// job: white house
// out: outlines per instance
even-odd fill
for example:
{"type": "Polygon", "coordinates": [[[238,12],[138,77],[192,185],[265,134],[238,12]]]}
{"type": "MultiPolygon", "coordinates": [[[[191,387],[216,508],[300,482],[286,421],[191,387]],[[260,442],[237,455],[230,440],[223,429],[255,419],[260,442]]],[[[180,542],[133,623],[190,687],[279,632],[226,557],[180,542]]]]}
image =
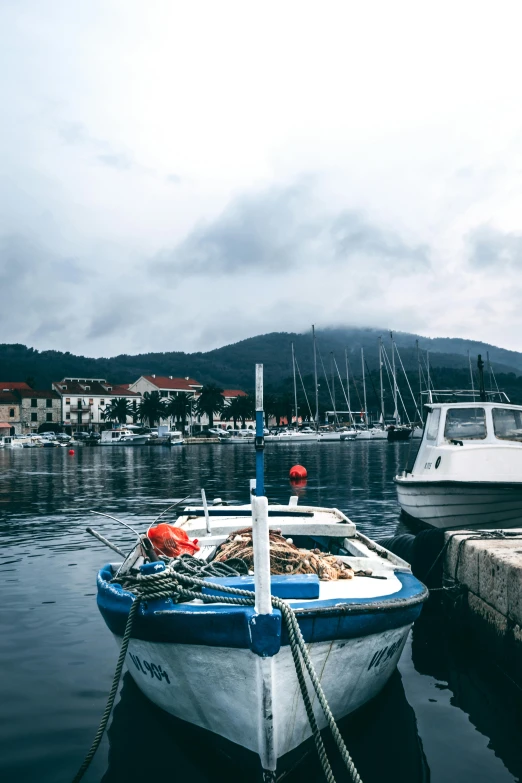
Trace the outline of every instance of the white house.
{"type": "MultiPolygon", "coordinates": [[[[142,395],[146,392],[158,392],[162,398],[167,399],[178,393],[185,393],[196,402],[203,385],[189,376],[184,377],[162,376],[152,374],[140,377],[137,381],[129,385],[129,389],[142,395]]],[[[209,420],[207,415],[194,415],[188,423],[192,431],[198,431],[209,426],[209,420]]],[[[223,392],[226,404],[230,404],[233,399],[246,394],[242,390],[228,389],[223,392]]],[[[224,427],[228,426],[217,417],[214,425],[224,427]]],[[[254,425],[254,421],[248,421],[247,425],[254,425]]],[[[172,421],[167,422],[172,425],[172,421]]]]}
{"type": "Polygon", "coordinates": [[[104,379],[72,378],[64,378],[63,380],[52,384],[52,388],[61,397],[61,421],[66,430],[77,431],[99,430],[101,425],[106,423],[102,415],[108,405],[113,399],[123,397],[128,399],[136,415],[127,417],[127,423],[132,423],[136,418],[141,395],[128,389],[127,385],[110,384],[104,379]]]}

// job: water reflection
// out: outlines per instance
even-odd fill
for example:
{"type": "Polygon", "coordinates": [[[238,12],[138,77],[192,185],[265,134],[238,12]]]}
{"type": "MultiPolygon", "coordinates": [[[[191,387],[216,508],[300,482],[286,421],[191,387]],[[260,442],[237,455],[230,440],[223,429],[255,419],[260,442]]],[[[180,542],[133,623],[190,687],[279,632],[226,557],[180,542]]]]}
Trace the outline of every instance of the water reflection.
{"type": "MultiPolygon", "coordinates": [[[[254,768],[246,767],[241,750],[231,751],[229,745],[225,745],[225,753],[220,748],[220,740],[207,731],[201,730],[166,715],[143,696],[130,676],[126,673],[119,703],[115,707],[112,723],[108,732],[110,746],[107,769],[101,783],[132,783],[145,780],[151,775],[171,775],[177,780],[198,783],[242,783],[255,777],[254,768]],[[129,752],[130,748],[142,748],[143,753],[129,752]],[[250,770],[246,779],[246,769],[250,770]]],[[[395,672],[386,687],[374,701],[356,714],[341,721],[340,728],[362,778],[367,783],[380,783],[389,778],[390,768],[394,770],[394,779],[417,783],[426,783],[429,779],[429,771],[419,736],[414,712],[406,699],[400,674],[395,672]]],[[[324,776],[310,742],[307,746],[310,754],[284,779],[291,783],[324,783],[324,776]]],[[[327,731],[323,733],[328,754],[337,780],[344,780],[346,774],[327,731]]]]}

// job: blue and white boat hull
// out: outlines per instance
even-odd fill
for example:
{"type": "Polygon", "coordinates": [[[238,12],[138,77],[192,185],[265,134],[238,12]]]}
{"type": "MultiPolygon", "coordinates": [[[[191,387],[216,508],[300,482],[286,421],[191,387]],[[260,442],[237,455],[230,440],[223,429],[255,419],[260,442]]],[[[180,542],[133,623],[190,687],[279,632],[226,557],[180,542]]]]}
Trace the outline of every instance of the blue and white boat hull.
{"type": "MultiPolygon", "coordinates": [[[[169,600],[157,599],[140,606],[126,658],[128,670],[138,686],[151,701],[171,715],[215,733],[258,755],[263,769],[277,771],[278,760],[307,740],[311,732],[296,674],[284,623],[278,609],[270,615],[257,615],[253,607],[195,602],[174,604],[169,600]]],[[[374,698],[394,671],[412,624],[419,614],[427,593],[426,588],[404,569],[392,570],[387,563],[389,581],[360,578],[359,584],[367,583],[370,597],[333,598],[332,584],[340,590],[353,587],[339,583],[326,583],[325,592],[318,600],[288,600],[298,618],[311,660],[336,721],[374,698]]],[[[120,642],[133,596],[120,586],[109,582],[113,574],[112,566],[106,566],[98,575],[98,606],[109,628],[120,642]]],[[[314,711],[320,728],[326,725],[321,709],[313,696],[314,711]]]]}

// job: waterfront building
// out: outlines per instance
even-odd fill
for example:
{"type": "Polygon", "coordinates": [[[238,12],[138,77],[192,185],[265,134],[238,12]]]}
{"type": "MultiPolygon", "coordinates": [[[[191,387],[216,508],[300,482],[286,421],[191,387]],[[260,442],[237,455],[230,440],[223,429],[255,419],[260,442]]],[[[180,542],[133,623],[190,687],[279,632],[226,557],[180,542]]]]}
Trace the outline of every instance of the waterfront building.
{"type": "Polygon", "coordinates": [[[53,389],[59,395],[61,403],[61,422],[66,431],[98,431],[108,424],[102,416],[112,400],[122,397],[128,400],[134,414],[127,416],[127,424],[135,423],[137,419],[139,403],[141,398],[140,394],[132,390],[126,385],[108,383],[106,379],[72,378],[64,378],[63,380],[52,384],[53,389]]]}
{"type": "Polygon", "coordinates": [[[17,435],[21,434],[20,414],[20,401],[14,390],[10,390],[7,384],[0,385],[0,437],[11,435],[17,435]]]}
{"type": "Polygon", "coordinates": [[[35,390],[28,387],[17,390],[13,392],[19,400],[20,412],[20,422],[21,434],[27,434],[47,431],[59,431],[61,427],[61,397],[53,390],[35,390]]]}
{"type": "Polygon", "coordinates": [[[137,381],[129,385],[129,390],[140,394],[156,392],[163,398],[168,398],[180,392],[187,394],[192,397],[203,388],[203,384],[189,377],[157,376],[153,374],[151,375],[141,376],[137,381]]]}

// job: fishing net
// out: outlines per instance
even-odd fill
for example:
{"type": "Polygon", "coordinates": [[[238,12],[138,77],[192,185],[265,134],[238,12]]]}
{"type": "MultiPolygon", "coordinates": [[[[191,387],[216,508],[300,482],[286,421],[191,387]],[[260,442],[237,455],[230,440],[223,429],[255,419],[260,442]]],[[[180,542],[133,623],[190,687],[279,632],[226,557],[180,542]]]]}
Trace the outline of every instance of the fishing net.
{"type": "MultiPolygon", "coordinates": [[[[296,547],[290,539],[285,539],[278,531],[269,531],[271,574],[278,575],[303,574],[316,574],[322,580],[351,579],[354,575],[354,571],[336,556],[322,552],[318,549],[309,550],[296,547]]],[[[212,562],[225,562],[231,559],[239,559],[245,562],[249,570],[253,571],[254,559],[252,532],[252,528],[245,528],[231,534],[224,543],[220,545],[212,562]]]]}

